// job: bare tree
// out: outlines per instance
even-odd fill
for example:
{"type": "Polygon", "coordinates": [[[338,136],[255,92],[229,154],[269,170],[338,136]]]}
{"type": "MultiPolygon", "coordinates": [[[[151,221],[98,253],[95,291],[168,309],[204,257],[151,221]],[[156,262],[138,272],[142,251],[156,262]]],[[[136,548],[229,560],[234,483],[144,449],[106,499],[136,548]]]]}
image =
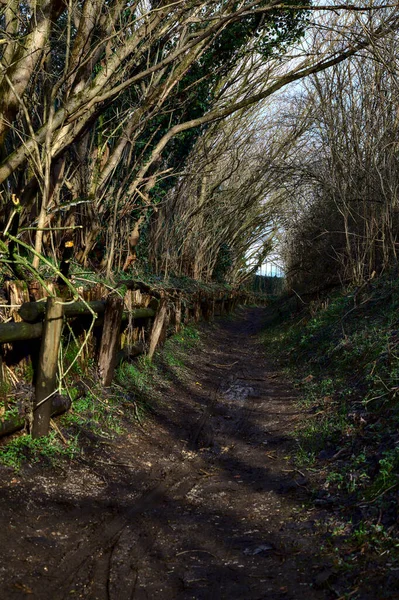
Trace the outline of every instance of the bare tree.
{"type": "Polygon", "coordinates": [[[273,240],[279,228],[280,192],[285,171],[280,168],[301,131],[281,130],[276,122],[273,112],[266,116],[269,107],[264,103],[262,114],[257,116],[254,110],[234,115],[226,121],[216,124],[202,135],[193,150],[189,162],[189,171],[183,174],[154,219],[150,244],[154,271],[184,275],[205,281],[224,280],[236,283],[256,269],[273,249],[273,240]]]}
{"type": "MultiPolygon", "coordinates": [[[[114,224],[107,232],[109,240],[121,236],[118,262],[124,262],[122,250],[138,219],[150,210],[157,180],[176,164],[168,164],[165,150],[192,130],[220,120],[255,105],[291,83],[340,63],[396,28],[398,17],[394,9],[377,2],[355,8],[351,5],[326,6],[322,10],[292,1],[282,5],[274,1],[172,3],[87,0],[83,3],[72,0],[68,5],[52,0],[27,5],[8,0],[1,8],[0,68],[0,183],[6,223],[12,192],[20,197],[23,208],[20,224],[36,227],[35,240],[30,240],[36,251],[36,263],[44,242],[55,248],[62,227],[76,228],[80,260],[85,261],[104,228],[104,222],[114,224]],[[326,19],[319,16],[327,12],[330,35],[311,45],[293,46],[303,28],[307,8],[312,9],[317,26],[325,27],[326,19]],[[206,79],[213,98],[195,114],[189,107],[206,79]],[[290,43],[293,53],[283,53],[290,43]],[[279,56],[273,57],[273,48],[278,49],[279,56]]],[[[115,250],[107,263],[114,264],[115,250]]]]}
{"type": "Polygon", "coordinates": [[[298,119],[306,104],[308,124],[291,176],[286,206],[287,226],[287,237],[285,249],[288,269],[293,284],[308,288],[310,280],[315,287],[331,282],[348,281],[358,284],[372,276],[390,268],[397,260],[399,214],[398,209],[398,191],[399,187],[397,146],[398,128],[398,90],[396,46],[397,35],[393,34],[357,56],[307,82],[301,107],[297,108],[298,119]]]}

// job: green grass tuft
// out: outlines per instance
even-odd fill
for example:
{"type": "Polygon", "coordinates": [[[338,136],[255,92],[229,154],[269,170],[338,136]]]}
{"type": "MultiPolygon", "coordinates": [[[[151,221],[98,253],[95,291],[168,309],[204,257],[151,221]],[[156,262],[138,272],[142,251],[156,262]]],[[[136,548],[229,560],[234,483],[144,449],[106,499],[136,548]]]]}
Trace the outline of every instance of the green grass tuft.
{"type": "Polygon", "coordinates": [[[61,440],[55,432],[50,432],[48,436],[36,439],[32,439],[31,435],[22,435],[11,440],[7,445],[0,448],[0,461],[3,465],[11,467],[18,471],[23,463],[27,461],[32,462],[37,462],[41,460],[48,460],[52,466],[57,465],[61,460],[66,458],[71,459],[75,457],[79,451],[78,445],[76,439],[70,439],[67,445],[61,440]]]}

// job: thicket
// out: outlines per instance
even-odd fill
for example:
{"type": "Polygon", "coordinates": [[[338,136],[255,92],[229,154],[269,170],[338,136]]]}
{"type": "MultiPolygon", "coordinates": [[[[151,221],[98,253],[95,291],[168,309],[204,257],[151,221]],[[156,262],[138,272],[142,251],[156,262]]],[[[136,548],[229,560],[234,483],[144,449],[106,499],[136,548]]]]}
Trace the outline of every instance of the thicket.
{"type": "Polygon", "coordinates": [[[387,272],[397,263],[398,251],[399,213],[398,209],[399,169],[397,108],[399,96],[398,79],[397,32],[347,61],[307,80],[300,93],[287,104],[285,126],[290,128],[294,116],[301,123],[302,131],[285,164],[287,177],[285,184],[285,228],[283,251],[289,285],[299,292],[315,293],[330,286],[353,283],[359,285],[376,275],[387,272]]]}
{"type": "Polygon", "coordinates": [[[241,280],[255,242],[258,250],[255,264],[270,250],[270,236],[279,226],[261,210],[279,173],[271,168],[278,145],[285,154],[283,139],[277,136],[268,155],[257,138],[255,150],[245,151],[265,113],[264,101],[288,84],[339,63],[395,30],[399,19],[394,8],[364,5],[355,10],[351,4],[320,9],[296,0],[280,5],[270,1],[176,3],[91,0],[66,4],[55,0],[30,4],[6,0],[0,7],[0,217],[3,233],[0,255],[4,265],[10,264],[18,278],[26,274],[26,269],[35,275],[43,256],[57,262],[65,241],[75,242],[75,260],[109,276],[115,271],[153,268],[197,278],[241,280]],[[248,107],[260,106],[258,117],[248,126],[248,107]],[[19,254],[28,258],[22,271],[17,265],[19,254]],[[138,243],[141,265],[137,260],[138,243]]]}
{"type": "MultiPolygon", "coordinates": [[[[298,38],[304,31],[306,11],[295,10],[296,0],[290,0],[286,10],[274,10],[271,3],[181,3],[171,6],[163,3],[90,1],[65,4],[57,0],[31,5],[8,0],[0,8],[0,219],[11,262],[21,247],[19,240],[34,248],[33,267],[37,270],[42,252],[56,260],[65,240],[74,240],[76,261],[86,266],[91,262],[96,269],[106,269],[109,277],[113,270],[128,269],[135,261],[140,226],[145,230],[156,208],[186,165],[190,150],[206,124],[235,110],[222,105],[241,100],[239,72],[249,56],[256,55],[260,65],[298,38]],[[19,228],[10,227],[10,216],[15,209],[12,200],[18,200],[19,228]],[[17,241],[6,236],[18,232],[20,237],[17,241]],[[232,86],[236,91],[225,96],[225,90],[232,86]],[[168,153],[162,153],[162,148],[169,140],[168,153]]],[[[1,249],[7,258],[7,247],[1,249]]]]}

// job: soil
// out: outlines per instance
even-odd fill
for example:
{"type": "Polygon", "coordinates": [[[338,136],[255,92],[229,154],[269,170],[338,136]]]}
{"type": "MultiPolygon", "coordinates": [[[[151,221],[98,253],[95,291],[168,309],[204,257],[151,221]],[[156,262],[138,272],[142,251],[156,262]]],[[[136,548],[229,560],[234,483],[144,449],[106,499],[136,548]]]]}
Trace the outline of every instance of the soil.
{"type": "Polygon", "coordinates": [[[48,600],[79,598],[94,600],[189,600],[328,599],[340,597],[343,584],[334,580],[334,569],[319,550],[327,541],[318,525],[326,513],[314,506],[307,474],[296,469],[289,459],[295,444],[295,427],[299,416],[293,389],[273,366],[257,336],[264,324],[265,309],[244,309],[235,318],[202,325],[204,343],[192,350],[183,380],[171,372],[153,413],[139,426],[136,422],[112,444],[99,438],[80,459],[59,470],[28,464],[17,474],[2,466],[0,506],[2,518],[0,541],[3,557],[0,563],[0,597],[9,600],[29,598],[48,600]]]}

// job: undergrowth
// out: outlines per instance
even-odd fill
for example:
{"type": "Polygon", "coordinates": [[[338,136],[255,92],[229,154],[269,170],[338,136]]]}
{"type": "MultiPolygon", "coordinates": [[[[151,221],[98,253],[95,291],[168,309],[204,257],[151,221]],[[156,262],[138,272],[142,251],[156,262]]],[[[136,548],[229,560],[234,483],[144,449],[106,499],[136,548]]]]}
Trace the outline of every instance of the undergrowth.
{"type": "Polygon", "coordinates": [[[295,456],[298,467],[306,466],[313,475],[315,502],[321,506],[340,506],[346,517],[343,527],[328,527],[333,546],[335,537],[344,538],[345,553],[356,555],[359,551],[378,558],[383,555],[398,567],[399,562],[398,527],[399,455],[399,285],[398,279],[385,277],[359,288],[348,290],[307,306],[302,313],[281,318],[282,311],[271,321],[265,334],[268,350],[279,357],[281,367],[287,371],[299,389],[303,418],[296,432],[298,446],[295,456]]]}
{"type": "MultiPolygon", "coordinates": [[[[147,416],[162,399],[159,389],[168,385],[168,374],[165,370],[165,364],[178,378],[184,375],[187,352],[199,343],[199,332],[195,327],[185,326],[180,332],[167,339],[163,348],[156,353],[154,361],[150,361],[143,355],[132,361],[124,361],[117,367],[111,388],[103,389],[98,382],[92,363],[79,361],[75,362],[68,378],[67,387],[63,392],[68,394],[72,402],[71,409],[59,419],[48,436],[34,440],[29,434],[17,434],[0,447],[0,463],[18,471],[25,462],[41,462],[48,466],[56,466],[75,458],[89,445],[96,447],[98,443],[122,435],[129,426],[142,425],[147,416]]],[[[72,362],[77,352],[76,343],[70,343],[66,348],[64,356],[66,362],[72,362]]],[[[9,407],[0,417],[4,419],[14,415],[15,410],[9,407]]]]}
{"type": "Polygon", "coordinates": [[[16,437],[8,444],[0,448],[0,461],[3,465],[11,467],[18,471],[23,463],[27,461],[31,463],[43,461],[52,466],[56,465],[63,459],[71,459],[75,457],[79,451],[77,438],[71,438],[67,444],[63,442],[56,431],[51,431],[47,437],[36,439],[32,439],[31,435],[26,434],[16,437]]]}
{"type": "Polygon", "coordinates": [[[187,360],[187,353],[200,342],[200,335],[198,329],[187,324],[186,326],[182,327],[181,331],[168,339],[165,344],[162,353],[162,360],[167,366],[176,372],[182,374],[185,368],[185,364],[187,360]]]}

